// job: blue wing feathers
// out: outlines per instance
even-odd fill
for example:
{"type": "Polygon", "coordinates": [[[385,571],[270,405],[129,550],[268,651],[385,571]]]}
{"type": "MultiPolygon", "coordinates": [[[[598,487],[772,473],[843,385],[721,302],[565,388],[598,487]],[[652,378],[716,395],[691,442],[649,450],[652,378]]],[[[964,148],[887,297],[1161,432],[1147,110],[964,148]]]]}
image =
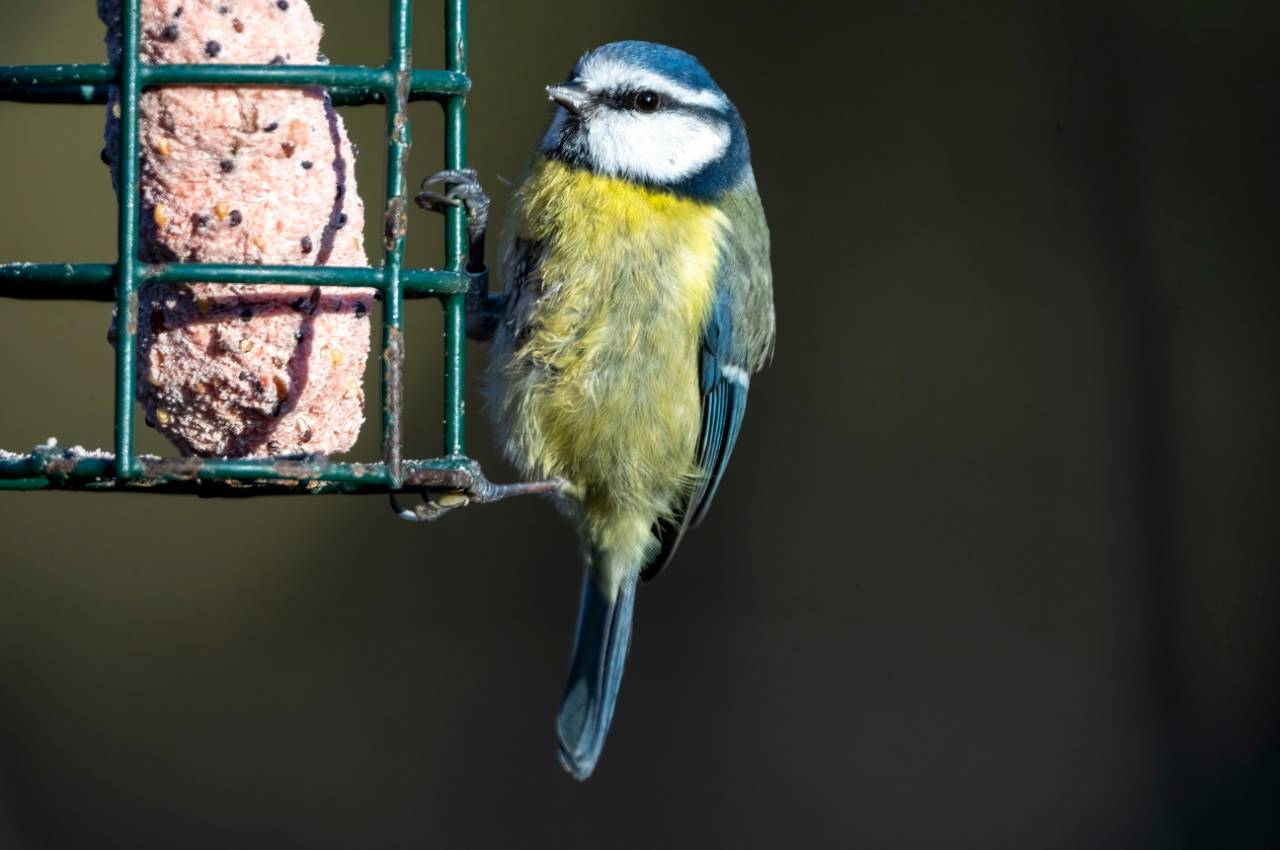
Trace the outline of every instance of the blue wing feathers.
{"type": "Polygon", "coordinates": [[[704,335],[699,365],[702,393],[702,423],[697,448],[696,461],[701,473],[675,523],[660,523],[659,533],[662,540],[662,548],[658,555],[643,571],[642,578],[648,580],[657,575],[669,562],[686,531],[701,522],[707,512],[730,459],[745,412],[748,390],[746,385],[732,376],[747,374],[732,358],[733,340],[726,288],[722,287],[721,294],[704,335]]]}
{"type": "Polygon", "coordinates": [[[722,379],[718,391],[725,392],[726,400],[715,412],[716,422],[708,415],[704,430],[711,427],[719,435],[714,444],[708,447],[708,454],[699,458],[704,474],[702,490],[695,504],[691,499],[687,527],[696,527],[704,518],[725,472],[739,433],[746,406],[748,389],[734,379],[722,379]]]}

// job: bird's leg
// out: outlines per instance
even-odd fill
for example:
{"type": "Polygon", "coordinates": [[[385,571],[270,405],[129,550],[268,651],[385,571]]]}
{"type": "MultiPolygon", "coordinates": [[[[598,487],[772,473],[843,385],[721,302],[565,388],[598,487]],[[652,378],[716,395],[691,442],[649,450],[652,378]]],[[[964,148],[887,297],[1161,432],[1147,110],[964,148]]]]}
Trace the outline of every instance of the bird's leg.
{"type": "Polygon", "coordinates": [[[554,495],[563,493],[568,485],[563,479],[498,484],[489,480],[477,462],[471,461],[460,469],[443,471],[438,470],[417,474],[405,482],[406,488],[420,486],[429,481],[420,491],[423,502],[406,508],[395,491],[389,495],[393,510],[400,518],[417,522],[433,521],[451,511],[469,504],[494,502],[513,497],[527,495],[554,495]]]}
{"type": "Polygon", "coordinates": [[[468,259],[466,270],[470,278],[467,296],[467,336],[478,341],[487,341],[493,338],[501,311],[503,298],[489,294],[488,270],[485,264],[485,241],[491,201],[480,184],[475,169],[445,169],[425,178],[415,199],[416,203],[425,210],[444,213],[451,207],[460,207],[467,213],[468,245],[468,259]],[[443,184],[443,192],[431,190],[427,187],[443,184]]]}

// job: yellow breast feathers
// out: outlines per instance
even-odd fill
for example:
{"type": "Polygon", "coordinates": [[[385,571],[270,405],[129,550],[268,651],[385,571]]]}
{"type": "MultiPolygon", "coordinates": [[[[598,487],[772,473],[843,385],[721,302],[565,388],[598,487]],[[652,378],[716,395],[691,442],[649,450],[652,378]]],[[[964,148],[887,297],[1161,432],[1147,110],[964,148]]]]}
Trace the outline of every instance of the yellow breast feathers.
{"type": "Polygon", "coordinates": [[[720,246],[729,224],[716,207],[544,160],[535,169],[517,196],[518,237],[538,249],[537,291],[515,296],[526,304],[504,373],[501,398],[511,458],[532,474],[566,477],[587,513],[667,514],[680,494],[675,482],[687,484],[696,473],[694,455],[701,416],[698,378],[700,337],[713,307],[720,246]]]}

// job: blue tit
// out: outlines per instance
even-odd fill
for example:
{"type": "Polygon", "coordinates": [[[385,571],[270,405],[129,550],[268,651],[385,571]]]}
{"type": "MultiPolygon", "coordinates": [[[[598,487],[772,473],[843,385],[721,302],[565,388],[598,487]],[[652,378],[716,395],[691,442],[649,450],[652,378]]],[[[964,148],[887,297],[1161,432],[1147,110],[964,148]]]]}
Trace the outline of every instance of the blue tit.
{"type": "Polygon", "coordinates": [[[516,196],[504,247],[502,297],[488,376],[491,406],[506,455],[527,477],[562,480],[561,502],[579,529],[586,568],[570,671],[557,720],[560,761],[578,780],[591,776],[610,726],[631,636],[637,580],[654,577],[670,560],[684,533],[704,518],[740,433],[751,378],[772,356],[775,332],[768,230],[750,161],[745,124],[733,104],[695,57],[671,47],[639,41],[611,43],[583,55],[567,81],[546,89],[558,108],[516,196]]]}

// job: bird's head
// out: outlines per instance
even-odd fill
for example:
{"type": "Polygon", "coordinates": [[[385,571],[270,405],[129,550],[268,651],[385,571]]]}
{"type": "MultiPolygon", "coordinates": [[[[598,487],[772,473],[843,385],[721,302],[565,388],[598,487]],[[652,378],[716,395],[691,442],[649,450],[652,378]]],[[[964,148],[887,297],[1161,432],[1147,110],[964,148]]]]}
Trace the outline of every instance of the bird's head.
{"type": "Polygon", "coordinates": [[[696,58],[677,49],[640,40],[611,43],[583,55],[565,82],[547,87],[547,93],[558,107],[542,143],[543,154],[595,173],[696,196],[712,196],[740,180],[750,161],[745,130],[736,108],[696,58]]]}

